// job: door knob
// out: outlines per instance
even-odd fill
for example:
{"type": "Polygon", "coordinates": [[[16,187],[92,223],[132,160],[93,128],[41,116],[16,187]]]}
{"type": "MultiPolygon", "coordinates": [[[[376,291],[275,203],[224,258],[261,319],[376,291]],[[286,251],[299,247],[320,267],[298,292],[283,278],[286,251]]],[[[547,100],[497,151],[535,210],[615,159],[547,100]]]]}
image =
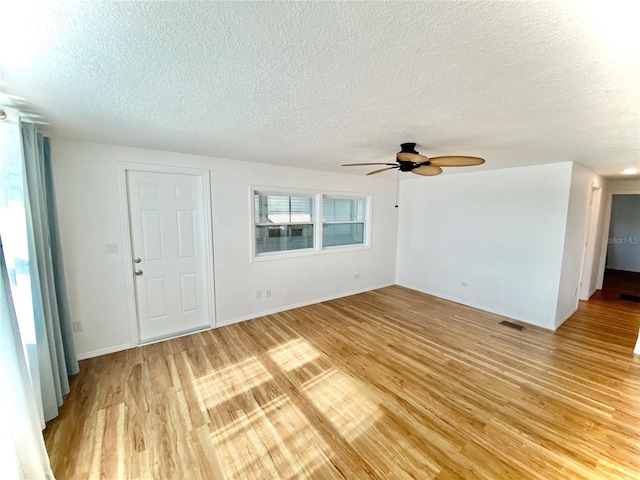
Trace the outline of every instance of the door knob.
{"type": "Polygon", "coordinates": [[[143,271],[139,269],[136,269],[135,272],[134,272],[136,276],[141,276],[143,273],[143,271]]]}
{"type": "Polygon", "coordinates": [[[135,263],[137,264],[141,262],[141,258],[140,257],[136,257],[134,260],[134,264],[135,263]]]}

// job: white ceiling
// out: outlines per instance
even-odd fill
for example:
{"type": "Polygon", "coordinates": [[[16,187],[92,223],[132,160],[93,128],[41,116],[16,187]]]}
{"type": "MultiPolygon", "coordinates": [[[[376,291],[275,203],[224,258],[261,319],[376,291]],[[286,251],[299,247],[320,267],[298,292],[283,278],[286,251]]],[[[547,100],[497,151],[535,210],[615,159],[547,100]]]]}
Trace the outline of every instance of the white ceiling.
{"type": "Polygon", "coordinates": [[[574,160],[607,177],[640,163],[639,67],[638,2],[467,2],[437,1],[417,3],[391,2],[308,3],[112,2],[34,3],[15,0],[4,3],[1,76],[3,101],[29,112],[57,137],[192,153],[234,159],[362,174],[368,167],[339,167],[344,162],[393,161],[401,142],[417,142],[419,151],[430,156],[452,154],[483,156],[488,161],[481,170],[574,160]]]}

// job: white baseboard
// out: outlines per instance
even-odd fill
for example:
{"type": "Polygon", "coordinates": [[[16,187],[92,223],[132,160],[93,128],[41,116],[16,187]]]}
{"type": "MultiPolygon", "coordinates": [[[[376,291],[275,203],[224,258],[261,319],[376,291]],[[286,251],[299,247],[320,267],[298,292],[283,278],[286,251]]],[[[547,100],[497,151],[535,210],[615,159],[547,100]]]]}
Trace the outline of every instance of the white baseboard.
{"type": "Polygon", "coordinates": [[[478,304],[437,292],[430,291],[407,284],[398,282],[397,285],[430,295],[457,303],[484,311],[526,323],[530,325],[554,331],[554,329],[537,323],[529,318],[513,315],[488,307],[484,305],[478,304]]]}
{"type": "Polygon", "coordinates": [[[204,326],[206,327],[201,327],[185,332],[180,333],[175,335],[158,338],[142,342],[137,345],[131,344],[126,344],[79,354],[77,356],[77,360],[82,360],[129,349],[133,349],[138,347],[145,346],[180,337],[189,335],[203,331],[210,330],[212,326],[204,326]]]}
{"type": "Polygon", "coordinates": [[[133,348],[135,347],[135,345],[127,344],[124,344],[88,352],[80,353],[76,356],[78,360],[82,360],[95,357],[117,352],[133,348]]]}
{"type": "MultiPolygon", "coordinates": [[[[281,307],[252,314],[224,321],[218,321],[214,328],[221,327],[249,320],[256,318],[297,308],[353,295],[394,285],[394,283],[390,283],[381,285],[326,297],[281,307]]],[[[77,355],[78,360],[82,360],[138,347],[138,345],[124,344],[115,346],[89,352],[81,353],[77,355]]],[[[175,336],[145,342],[144,345],[155,343],[191,334],[210,329],[212,327],[207,327],[199,330],[179,334],[175,336]]]]}
{"type": "Polygon", "coordinates": [[[217,322],[216,327],[221,327],[261,317],[293,309],[311,305],[341,298],[387,287],[394,285],[394,283],[389,283],[359,290],[343,293],[299,303],[289,305],[248,315],[227,320],[219,321],[217,322]]]}
{"type": "Polygon", "coordinates": [[[594,295],[597,290],[598,289],[594,289],[591,291],[589,291],[586,297],[584,296],[582,296],[578,299],[584,301],[588,301],[591,297],[592,296],[594,295]]]}
{"type": "Polygon", "coordinates": [[[556,330],[567,320],[577,311],[577,307],[575,307],[572,311],[563,317],[560,321],[555,323],[555,327],[554,330],[556,330]]]}

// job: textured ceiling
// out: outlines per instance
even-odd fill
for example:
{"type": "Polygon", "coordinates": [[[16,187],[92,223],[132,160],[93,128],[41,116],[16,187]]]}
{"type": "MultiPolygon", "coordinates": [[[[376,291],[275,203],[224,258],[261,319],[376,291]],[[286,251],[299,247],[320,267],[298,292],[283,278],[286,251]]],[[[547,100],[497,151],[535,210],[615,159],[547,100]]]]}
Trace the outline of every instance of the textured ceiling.
{"type": "Polygon", "coordinates": [[[35,8],[31,2],[4,2],[1,78],[4,102],[20,107],[42,122],[53,136],[214,156],[226,158],[363,174],[367,167],[339,167],[342,162],[392,161],[402,142],[417,141],[419,151],[430,156],[452,154],[483,156],[487,159],[484,169],[576,160],[600,174],[612,176],[639,163],[639,68],[636,2],[573,2],[383,2],[318,3],[102,2],[72,3],[46,2],[35,8]]]}

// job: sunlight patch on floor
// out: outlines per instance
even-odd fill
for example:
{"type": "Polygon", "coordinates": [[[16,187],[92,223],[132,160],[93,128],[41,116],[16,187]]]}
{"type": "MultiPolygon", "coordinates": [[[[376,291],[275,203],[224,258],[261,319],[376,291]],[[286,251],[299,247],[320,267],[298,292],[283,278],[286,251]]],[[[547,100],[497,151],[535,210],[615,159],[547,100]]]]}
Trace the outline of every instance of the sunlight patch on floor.
{"type": "Polygon", "coordinates": [[[214,371],[212,373],[196,379],[196,386],[204,403],[207,408],[212,408],[225,402],[229,401],[235,397],[263,384],[274,379],[268,371],[259,360],[252,356],[246,358],[239,362],[214,371]]]}
{"type": "Polygon", "coordinates": [[[298,338],[272,349],[268,352],[271,357],[278,365],[282,370],[289,371],[298,368],[320,357],[320,353],[305,340],[298,338]]]}
{"type": "Polygon", "coordinates": [[[326,416],[345,439],[352,441],[362,434],[379,419],[384,415],[378,405],[367,398],[367,392],[362,389],[355,380],[335,368],[331,368],[302,385],[304,392],[322,414],[326,416]]]}
{"type": "MultiPolygon", "coordinates": [[[[213,430],[211,436],[218,465],[226,478],[301,478],[335,471],[332,459],[336,457],[324,432],[318,431],[311,423],[319,415],[323,415],[347,441],[353,441],[384,415],[378,405],[367,398],[367,392],[357,381],[335,368],[327,369],[301,385],[303,390],[297,393],[281,391],[275,387],[275,379],[258,358],[251,356],[231,365],[226,366],[196,380],[201,399],[211,415],[213,430]],[[301,404],[294,395],[300,395],[301,404]]],[[[298,338],[269,350],[268,354],[284,373],[303,368],[321,357],[320,352],[303,339],[298,338]]]]}
{"type": "Polygon", "coordinates": [[[266,405],[260,406],[250,412],[236,412],[239,418],[213,433],[212,440],[227,478],[307,478],[315,471],[321,468],[333,468],[333,464],[327,455],[336,455],[289,397],[282,396],[273,400],[266,405]]]}

